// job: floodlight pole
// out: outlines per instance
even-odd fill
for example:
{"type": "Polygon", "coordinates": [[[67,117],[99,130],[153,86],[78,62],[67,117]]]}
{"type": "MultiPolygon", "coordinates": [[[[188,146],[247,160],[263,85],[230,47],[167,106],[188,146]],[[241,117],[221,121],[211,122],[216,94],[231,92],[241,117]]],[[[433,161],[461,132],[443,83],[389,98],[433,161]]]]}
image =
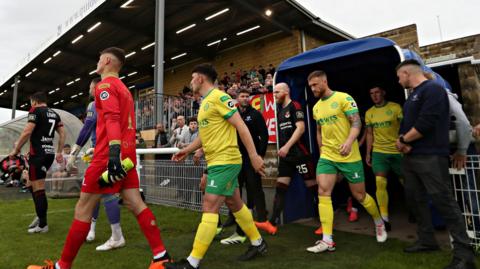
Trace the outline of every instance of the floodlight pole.
{"type": "Polygon", "coordinates": [[[155,40],[154,79],[155,94],[156,102],[155,125],[158,123],[163,123],[163,95],[164,73],[164,49],[165,15],[165,0],[156,0],[155,30],[155,40]]]}
{"type": "Polygon", "coordinates": [[[14,119],[16,115],[17,98],[18,92],[18,86],[20,78],[21,77],[17,75],[15,78],[13,94],[12,107],[12,112],[11,119],[14,119]]]}

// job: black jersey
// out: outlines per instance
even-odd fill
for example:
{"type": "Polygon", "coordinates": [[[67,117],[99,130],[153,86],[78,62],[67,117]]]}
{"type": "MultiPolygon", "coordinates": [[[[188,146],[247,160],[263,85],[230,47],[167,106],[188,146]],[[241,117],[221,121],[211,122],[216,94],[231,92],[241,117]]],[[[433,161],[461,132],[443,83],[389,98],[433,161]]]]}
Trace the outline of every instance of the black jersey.
{"type": "Polygon", "coordinates": [[[55,150],[53,144],[55,130],[59,127],[63,126],[59,115],[54,111],[50,108],[46,107],[34,107],[29,111],[28,118],[28,122],[36,124],[30,137],[30,155],[34,156],[43,155],[48,155],[55,154],[55,150]]]}
{"type": "MultiPolygon", "coordinates": [[[[285,108],[281,105],[277,105],[278,135],[279,143],[279,147],[284,146],[292,136],[296,128],[296,122],[304,121],[304,113],[300,104],[295,101],[291,101],[285,108]]],[[[303,138],[300,138],[291,148],[287,156],[296,156],[309,154],[303,142],[303,138]]]]}

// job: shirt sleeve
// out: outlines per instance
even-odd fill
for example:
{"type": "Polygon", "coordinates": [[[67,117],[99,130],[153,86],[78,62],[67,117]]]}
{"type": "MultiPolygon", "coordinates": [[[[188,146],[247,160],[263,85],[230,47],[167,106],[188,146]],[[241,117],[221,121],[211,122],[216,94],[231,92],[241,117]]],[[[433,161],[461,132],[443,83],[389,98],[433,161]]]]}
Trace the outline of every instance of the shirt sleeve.
{"type": "Polygon", "coordinates": [[[255,117],[255,123],[254,123],[256,131],[258,132],[259,145],[258,146],[258,151],[257,153],[261,156],[265,156],[267,149],[269,136],[268,134],[268,130],[264,119],[262,114],[259,112],[255,110],[254,113],[255,117]]]}
{"type": "Polygon", "coordinates": [[[450,113],[453,118],[453,122],[455,126],[457,141],[457,145],[456,150],[458,154],[466,155],[469,146],[472,140],[472,128],[460,104],[454,96],[450,94],[448,94],[450,109],[450,113]]]}
{"type": "Polygon", "coordinates": [[[365,126],[368,127],[372,127],[371,118],[371,114],[370,110],[367,110],[366,114],[365,112],[365,126]]]}
{"type": "Polygon", "coordinates": [[[120,110],[120,106],[119,97],[116,85],[111,82],[102,82],[97,85],[96,92],[96,104],[99,104],[102,108],[105,122],[103,124],[109,127],[106,128],[109,144],[120,144],[121,142],[120,110]]]}
{"type": "Polygon", "coordinates": [[[403,111],[401,106],[399,105],[397,105],[397,119],[400,123],[403,119],[403,111]]]}
{"type": "Polygon", "coordinates": [[[31,110],[28,115],[28,122],[31,123],[37,124],[37,122],[39,118],[38,113],[37,115],[37,110],[31,110]]]}
{"type": "Polygon", "coordinates": [[[222,94],[221,96],[220,94],[218,101],[216,105],[216,108],[219,113],[224,119],[229,119],[236,111],[237,113],[237,109],[233,100],[226,94],[222,94]]]}
{"type": "Polygon", "coordinates": [[[96,127],[96,115],[94,106],[92,101],[92,103],[90,103],[87,109],[87,114],[84,125],[83,126],[77,139],[76,144],[82,147],[85,145],[96,127]]]}
{"type": "Polygon", "coordinates": [[[293,103],[293,109],[290,109],[291,113],[292,121],[295,122],[304,121],[304,117],[305,118],[303,110],[301,106],[298,102],[292,101],[293,103]]]}
{"type": "Polygon", "coordinates": [[[341,106],[342,110],[346,116],[349,116],[355,113],[358,113],[359,111],[357,105],[355,101],[350,95],[346,94],[344,98],[342,98],[342,102],[341,106]]]}

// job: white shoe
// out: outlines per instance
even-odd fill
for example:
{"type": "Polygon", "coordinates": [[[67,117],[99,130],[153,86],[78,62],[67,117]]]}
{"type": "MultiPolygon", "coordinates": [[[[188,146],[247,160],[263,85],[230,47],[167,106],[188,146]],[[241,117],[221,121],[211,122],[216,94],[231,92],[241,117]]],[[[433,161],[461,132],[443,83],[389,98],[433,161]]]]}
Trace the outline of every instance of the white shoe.
{"type": "Polygon", "coordinates": [[[38,226],[39,222],[39,220],[38,216],[35,216],[35,217],[31,223],[29,224],[28,229],[31,229],[37,226],[38,226]]]}
{"type": "Polygon", "coordinates": [[[48,232],[49,228],[48,230],[48,225],[44,226],[46,227],[40,228],[38,225],[32,228],[28,229],[28,233],[32,234],[37,233],[44,233],[48,232]]]}
{"type": "Polygon", "coordinates": [[[229,237],[221,240],[220,243],[224,245],[228,245],[239,244],[244,243],[246,240],[246,236],[241,236],[237,233],[236,232],[229,237]]]}
{"type": "Polygon", "coordinates": [[[91,229],[90,229],[88,234],[86,238],[87,243],[88,242],[91,242],[95,240],[95,230],[91,229]]]}
{"type": "Polygon", "coordinates": [[[125,245],[125,240],[123,236],[118,240],[114,240],[113,237],[112,237],[106,241],[103,245],[98,246],[96,249],[98,251],[106,251],[118,248],[124,247],[125,245]]]}
{"type": "Polygon", "coordinates": [[[320,240],[315,243],[315,246],[314,246],[307,248],[307,251],[313,253],[319,253],[327,251],[331,252],[335,251],[335,244],[333,241],[332,243],[328,243],[322,240],[320,240]]]}
{"type": "Polygon", "coordinates": [[[386,229],[384,224],[379,224],[381,225],[376,225],[375,229],[376,233],[376,238],[377,242],[382,243],[386,241],[388,236],[387,235],[386,229]]]}

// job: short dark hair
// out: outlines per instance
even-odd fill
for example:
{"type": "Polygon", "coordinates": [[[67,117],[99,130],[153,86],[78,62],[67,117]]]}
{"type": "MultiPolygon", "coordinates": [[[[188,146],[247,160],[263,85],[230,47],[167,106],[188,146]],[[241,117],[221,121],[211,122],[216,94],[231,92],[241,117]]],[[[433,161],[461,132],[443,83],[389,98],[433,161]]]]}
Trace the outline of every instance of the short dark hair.
{"type": "Polygon", "coordinates": [[[116,47],[109,47],[100,52],[100,55],[104,54],[109,53],[115,56],[120,62],[121,66],[123,66],[125,62],[125,52],[123,49],[116,47]]]}
{"type": "Polygon", "coordinates": [[[69,144],[64,144],[64,148],[71,148],[71,145],[69,144]]]}
{"type": "Polygon", "coordinates": [[[30,98],[31,101],[34,101],[38,103],[47,103],[47,95],[43,92],[39,91],[31,95],[30,98]]]}
{"type": "Polygon", "coordinates": [[[237,91],[238,93],[238,95],[242,93],[246,93],[250,95],[251,93],[251,91],[249,89],[245,88],[241,88],[237,91]]]}
{"type": "Polygon", "coordinates": [[[321,70],[318,70],[314,71],[309,74],[307,79],[308,81],[315,77],[325,77],[327,76],[325,72],[321,70]]]}
{"type": "Polygon", "coordinates": [[[192,122],[197,122],[198,123],[197,117],[190,117],[188,120],[188,125],[192,122]]]}
{"type": "Polygon", "coordinates": [[[213,83],[216,81],[218,75],[213,65],[209,63],[203,63],[194,67],[193,71],[192,69],[192,74],[194,73],[198,73],[204,75],[213,83]]]}
{"type": "Polygon", "coordinates": [[[413,59],[408,59],[410,60],[406,60],[397,65],[396,70],[397,71],[404,66],[410,65],[414,65],[420,67],[421,67],[421,65],[417,60],[413,59]]]}
{"type": "Polygon", "coordinates": [[[100,77],[96,77],[92,79],[91,82],[91,83],[96,84],[100,82],[101,80],[101,78],[100,77]]]}

